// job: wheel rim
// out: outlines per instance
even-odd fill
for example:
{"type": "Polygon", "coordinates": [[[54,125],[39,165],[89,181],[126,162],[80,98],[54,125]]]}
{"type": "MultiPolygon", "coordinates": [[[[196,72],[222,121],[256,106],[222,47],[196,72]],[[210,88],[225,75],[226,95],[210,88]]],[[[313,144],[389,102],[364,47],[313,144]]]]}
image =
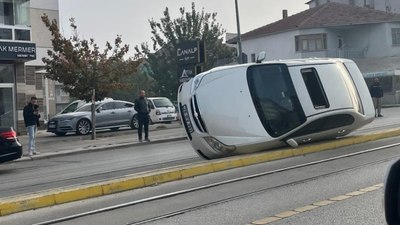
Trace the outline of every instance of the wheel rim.
{"type": "Polygon", "coordinates": [[[138,121],[136,116],[135,116],[132,121],[132,124],[134,128],[138,128],[138,121]]]}
{"type": "Polygon", "coordinates": [[[85,134],[89,133],[90,129],[90,124],[89,122],[85,120],[81,120],[78,124],[78,129],[79,133],[84,134],[85,134]]]}

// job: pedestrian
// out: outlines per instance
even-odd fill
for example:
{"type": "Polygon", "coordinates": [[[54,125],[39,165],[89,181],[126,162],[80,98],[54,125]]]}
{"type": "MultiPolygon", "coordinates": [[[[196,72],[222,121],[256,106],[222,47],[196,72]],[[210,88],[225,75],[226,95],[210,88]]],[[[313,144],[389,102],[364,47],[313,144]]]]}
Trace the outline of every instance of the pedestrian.
{"type": "Polygon", "coordinates": [[[380,82],[378,78],[376,78],[375,77],[374,82],[370,87],[370,93],[373,100],[374,105],[375,109],[375,117],[383,117],[382,113],[381,115],[382,102],[383,94],[383,90],[380,82]]]}
{"type": "Polygon", "coordinates": [[[28,155],[31,156],[35,154],[37,154],[40,152],[35,151],[36,128],[37,122],[38,112],[35,112],[34,105],[37,104],[37,98],[35,97],[31,97],[31,99],[29,103],[24,107],[23,112],[24,122],[27,129],[28,137],[28,155]]]}
{"type": "Polygon", "coordinates": [[[135,102],[134,108],[137,112],[137,117],[139,126],[138,129],[138,134],[139,142],[142,142],[142,130],[144,126],[145,137],[145,141],[150,142],[148,133],[149,125],[149,119],[150,115],[149,114],[151,110],[150,107],[149,103],[146,97],[145,96],[145,91],[140,89],[139,94],[139,98],[135,100],[134,104],[135,102]]]}
{"type": "Polygon", "coordinates": [[[36,122],[35,137],[36,137],[38,129],[40,126],[40,120],[39,120],[41,116],[39,113],[39,106],[40,105],[36,104],[34,106],[34,113],[36,117],[36,122]]]}

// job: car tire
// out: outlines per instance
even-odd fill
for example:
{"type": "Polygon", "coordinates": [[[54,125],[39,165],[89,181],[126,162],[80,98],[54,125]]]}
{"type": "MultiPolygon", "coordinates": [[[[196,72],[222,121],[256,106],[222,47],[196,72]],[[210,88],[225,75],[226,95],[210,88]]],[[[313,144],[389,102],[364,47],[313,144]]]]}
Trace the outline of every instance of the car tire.
{"type": "Polygon", "coordinates": [[[90,133],[91,129],[91,124],[89,120],[85,119],[82,119],[78,121],[76,129],[76,133],[82,135],[86,135],[90,133]]]}
{"type": "Polygon", "coordinates": [[[115,128],[110,128],[111,131],[116,131],[120,129],[119,127],[113,127],[115,128]]]}
{"type": "Polygon", "coordinates": [[[138,129],[139,126],[138,121],[137,115],[138,114],[134,115],[131,121],[131,125],[130,123],[131,129],[137,130],[135,129],[138,129]]]}
{"type": "Polygon", "coordinates": [[[55,134],[58,136],[65,136],[66,134],[66,132],[56,132],[55,134]]]}

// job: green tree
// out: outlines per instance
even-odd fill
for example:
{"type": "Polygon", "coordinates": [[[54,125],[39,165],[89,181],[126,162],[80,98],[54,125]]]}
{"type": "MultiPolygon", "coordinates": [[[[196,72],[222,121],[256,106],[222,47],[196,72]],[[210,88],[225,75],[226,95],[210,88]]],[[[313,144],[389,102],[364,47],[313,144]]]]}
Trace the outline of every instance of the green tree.
{"type": "Polygon", "coordinates": [[[100,100],[108,97],[110,92],[117,89],[128,88],[128,84],[121,82],[122,77],[128,75],[133,75],[141,61],[135,61],[131,59],[124,59],[129,49],[129,45],[123,45],[121,36],[117,36],[113,44],[107,42],[104,50],[100,50],[100,47],[96,44],[92,38],[88,40],[79,38],[76,25],[74,19],[70,19],[70,26],[73,32],[72,37],[67,38],[62,35],[56,20],[50,21],[47,15],[43,14],[42,20],[47,28],[51,32],[53,49],[47,51],[48,57],[42,58],[47,72],[46,77],[59,82],[63,84],[63,89],[70,94],[71,97],[88,101],[92,100],[92,89],[96,90],[95,100],[100,100]]]}
{"type": "MultiPolygon", "coordinates": [[[[128,87],[130,86],[121,82],[122,77],[128,75],[133,75],[141,61],[128,60],[124,59],[129,49],[129,45],[123,45],[121,37],[117,36],[113,44],[107,42],[104,50],[100,50],[100,47],[96,44],[92,38],[88,40],[79,38],[76,25],[74,19],[70,19],[70,26],[73,32],[72,37],[67,38],[62,35],[56,20],[51,21],[45,13],[41,19],[52,35],[52,43],[53,49],[47,52],[48,56],[42,59],[45,64],[45,68],[47,72],[46,77],[59,82],[63,84],[63,89],[70,94],[71,97],[88,101],[93,100],[101,100],[108,96],[111,91],[128,87]]],[[[96,139],[96,134],[95,130],[96,126],[95,108],[94,101],[92,101],[91,125],[92,131],[92,139],[96,139]]]]}
{"type": "Polygon", "coordinates": [[[147,43],[142,43],[140,47],[136,45],[135,49],[137,53],[136,57],[141,58],[146,57],[151,67],[156,84],[155,95],[166,96],[172,99],[176,99],[176,94],[179,83],[179,77],[176,59],[176,48],[178,43],[189,40],[204,40],[206,48],[206,61],[203,66],[203,70],[207,70],[217,65],[218,60],[227,59],[234,59],[235,49],[234,49],[223,44],[222,36],[225,32],[221,24],[216,21],[217,13],[205,13],[204,9],[200,12],[196,12],[195,3],[192,2],[191,11],[186,12],[184,7],[180,8],[180,17],[175,19],[171,19],[168,7],[164,11],[164,17],[158,22],[153,19],[149,20],[152,36],[151,40],[152,44],[151,48],[147,43]]]}

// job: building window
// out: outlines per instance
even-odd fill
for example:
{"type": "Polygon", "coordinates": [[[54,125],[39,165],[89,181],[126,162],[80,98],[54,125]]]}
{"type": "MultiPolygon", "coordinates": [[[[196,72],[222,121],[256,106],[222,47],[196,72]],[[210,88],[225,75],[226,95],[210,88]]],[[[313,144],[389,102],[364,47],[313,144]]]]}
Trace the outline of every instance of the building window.
{"type": "Polygon", "coordinates": [[[400,28],[393,28],[391,29],[392,33],[392,44],[395,45],[400,45],[400,28]]]}
{"type": "Polygon", "coordinates": [[[30,41],[30,30],[15,29],[15,40],[30,41]]]}
{"type": "Polygon", "coordinates": [[[257,54],[253,53],[251,55],[251,62],[256,62],[256,55],[257,54]]]}
{"type": "Polygon", "coordinates": [[[26,26],[30,25],[30,9],[29,0],[0,0],[0,24],[9,25],[26,25],[26,26]]]}
{"type": "Polygon", "coordinates": [[[0,28],[0,39],[11,40],[12,40],[12,29],[2,28],[0,28]]]}
{"type": "Polygon", "coordinates": [[[295,36],[295,45],[296,51],[317,51],[326,50],[327,48],[327,35],[325,34],[314,34],[310,35],[303,35],[295,36]]]}
{"type": "Polygon", "coordinates": [[[30,25],[30,5],[29,0],[14,0],[14,3],[15,25],[26,25],[26,26],[30,25]]]}

